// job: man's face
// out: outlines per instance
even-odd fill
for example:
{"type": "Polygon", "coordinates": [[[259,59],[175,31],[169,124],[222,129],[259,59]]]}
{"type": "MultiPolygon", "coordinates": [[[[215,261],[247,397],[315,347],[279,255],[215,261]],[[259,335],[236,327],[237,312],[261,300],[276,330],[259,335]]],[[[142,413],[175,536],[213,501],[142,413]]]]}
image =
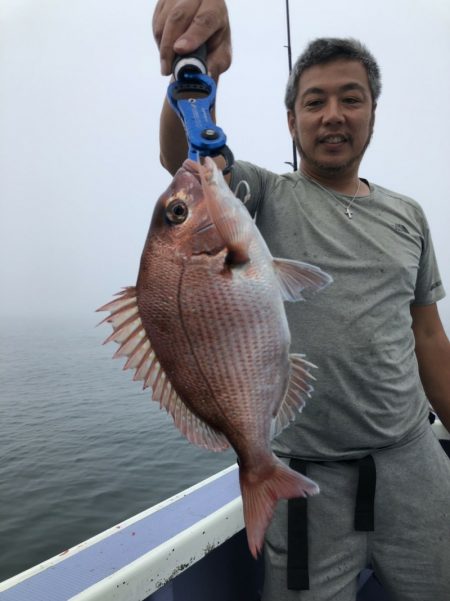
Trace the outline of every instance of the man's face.
{"type": "Polygon", "coordinates": [[[327,63],[310,67],[303,72],[298,82],[298,92],[295,104],[295,112],[288,111],[288,124],[300,154],[302,170],[307,174],[329,176],[340,173],[357,171],[359,164],[371,138],[374,120],[374,109],[366,69],[360,62],[355,60],[339,59],[327,63]]]}

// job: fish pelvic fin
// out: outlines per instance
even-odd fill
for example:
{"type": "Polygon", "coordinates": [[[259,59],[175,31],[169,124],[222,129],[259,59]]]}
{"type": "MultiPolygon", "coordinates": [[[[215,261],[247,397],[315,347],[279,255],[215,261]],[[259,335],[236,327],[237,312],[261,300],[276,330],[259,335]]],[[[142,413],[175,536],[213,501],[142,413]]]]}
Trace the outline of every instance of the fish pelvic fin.
{"type": "Polygon", "coordinates": [[[272,427],[272,437],[276,437],[285,428],[296,419],[298,413],[302,411],[307,399],[311,398],[313,388],[311,381],[315,380],[314,376],[310,373],[310,368],[316,369],[315,365],[305,360],[304,355],[296,354],[289,355],[290,369],[290,377],[287,390],[282,402],[276,415],[272,427]]]}
{"type": "Polygon", "coordinates": [[[273,260],[273,265],[280,287],[283,300],[293,302],[305,299],[302,293],[304,292],[307,297],[323,289],[333,281],[332,277],[318,267],[307,263],[291,260],[277,258],[273,260]]]}
{"type": "Polygon", "coordinates": [[[228,251],[227,261],[228,265],[239,265],[248,262],[250,243],[254,234],[254,225],[251,217],[241,201],[237,199],[230,189],[225,180],[222,173],[210,157],[205,157],[205,164],[198,166],[208,213],[219,235],[228,251]]]}
{"type": "Polygon", "coordinates": [[[273,461],[269,469],[264,469],[264,474],[259,477],[250,470],[241,469],[239,474],[243,503],[244,518],[247,534],[248,545],[252,556],[256,559],[261,552],[263,546],[265,533],[274,513],[275,507],[279,499],[286,499],[311,496],[319,493],[319,488],[317,484],[308,478],[294,471],[273,455],[273,461]]]}
{"type": "Polygon", "coordinates": [[[101,323],[110,323],[113,329],[112,333],[103,344],[113,341],[120,345],[113,358],[127,357],[124,369],[135,369],[133,380],[143,381],[143,388],[151,388],[153,400],[160,403],[160,408],[164,408],[173,418],[175,425],[190,442],[198,446],[214,451],[223,451],[230,446],[225,436],[208,425],[191,411],[176,392],[169,378],[162,367],[153,349],[140,317],[135,287],[127,287],[117,294],[116,299],[100,307],[97,311],[109,311],[110,313],[101,323]]]}

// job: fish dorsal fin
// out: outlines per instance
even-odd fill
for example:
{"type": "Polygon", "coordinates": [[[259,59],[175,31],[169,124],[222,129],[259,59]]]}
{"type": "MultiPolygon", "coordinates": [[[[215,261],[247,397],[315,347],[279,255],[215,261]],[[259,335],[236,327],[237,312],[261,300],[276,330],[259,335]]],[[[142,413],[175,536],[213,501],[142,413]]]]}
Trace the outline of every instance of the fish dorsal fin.
{"type": "Polygon", "coordinates": [[[283,300],[288,301],[294,301],[305,300],[301,292],[305,292],[308,296],[324,288],[333,281],[332,277],[318,267],[303,262],[278,258],[273,260],[273,266],[279,282],[283,300]]]}
{"type": "Polygon", "coordinates": [[[295,419],[298,413],[302,411],[307,398],[310,398],[313,388],[310,381],[315,379],[308,369],[317,367],[305,360],[303,355],[295,354],[289,355],[290,365],[290,377],[287,391],[273,422],[272,436],[275,437],[295,419]]]}
{"type": "Polygon", "coordinates": [[[229,447],[228,441],[223,434],[213,429],[197,416],[191,412],[176,392],[158,360],[146,333],[139,314],[135,287],[129,287],[117,294],[118,298],[96,310],[111,312],[101,323],[106,322],[112,324],[113,332],[103,343],[114,341],[120,345],[113,357],[128,357],[123,369],[135,369],[133,380],[143,381],[143,388],[152,387],[152,399],[160,403],[160,407],[165,409],[172,417],[176,426],[191,443],[215,451],[222,451],[229,447]]]}

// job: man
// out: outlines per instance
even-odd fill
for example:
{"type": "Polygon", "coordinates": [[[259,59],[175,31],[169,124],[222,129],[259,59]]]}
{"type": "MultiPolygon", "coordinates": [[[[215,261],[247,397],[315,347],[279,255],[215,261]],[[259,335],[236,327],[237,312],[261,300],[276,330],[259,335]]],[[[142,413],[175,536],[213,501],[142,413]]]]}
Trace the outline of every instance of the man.
{"type": "MultiPolygon", "coordinates": [[[[371,562],[393,601],[444,601],[450,598],[450,518],[447,510],[450,497],[450,465],[431,431],[428,420],[428,399],[446,427],[450,430],[450,344],[441,325],[436,304],[444,295],[426,219],[418,203],[359,177],[359,166],[371,138],[381,86],[378,65],[364,46],[352,40],[318,39],[310,45],[294,66],[286,92],[288,126],[300,155],[300,172],[278,175],[239,160],[228,177],[232,190],[240,180],[247,180],[252,196],[248,209],[257,215],[257,223],[273,255],[311,262],[331,274],[335,282],[309,302],[287,305],[293,352],[307,352],[308,359],[319,366],[314,396],[297,421],[274,441],[275,452],[318,483],[322,494],[307,501],[307,518],[300,523],[299,513],[305,514],[304,504],[280,502],[266,537],[264,600],[353,601],[356,595],[358,573],[371,562]],[[307,525],[307,536],[295,534],[307,525]]],[[[159,0],[154,17],[154,33],[161,50],[162,72],[168,75],[174,52],[190,52],[206,41],[209,48],[208,68],[217,77],[231,61],[230,38],[226,7],[222,0],[188,0],[181,5],[174,0],[159,0]]],[[[161,117],[161,157],[164,166],[173,174],[186,156],[184,134],[178,119],[166,105],[161,117]]]]}

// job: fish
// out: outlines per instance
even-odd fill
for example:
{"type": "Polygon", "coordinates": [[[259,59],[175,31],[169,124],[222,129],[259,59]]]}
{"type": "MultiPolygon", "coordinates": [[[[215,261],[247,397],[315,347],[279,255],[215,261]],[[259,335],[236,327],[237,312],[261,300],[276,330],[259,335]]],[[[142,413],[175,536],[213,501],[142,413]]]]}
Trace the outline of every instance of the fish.
{"type": "Polygon", "coordinates": [[[97,310],[110,312],[103,322],[111,324],[113,331],[104,342],[114,341],[120,345],[113,357],[126,357],[125,369],[134,369],[134,380],[143,381],[143,388],[151,388],[151,397],[172,416],[175,425],[190,442],[213,451],[223,451],[231,446],[237,454],[244,520],[250,552],[256,559],[263,546],[265,534],[278,500],[315,495],[320,491],[316,483],[291,469],[271,451],[271,440],[294,420],[313,391],[312,365],[302,354],[290,354],[290,332],[283,301],[303,301],[305,293],[314,293],[329,285],[333,279],[317,266],[284,258],[273,258],[253,219],[244,205],[233,193],[213,160],[206,156],[203,164],[187,159],[156,203],[141,258],[136,285],[122,289],[112,301],[97,310]]]}

